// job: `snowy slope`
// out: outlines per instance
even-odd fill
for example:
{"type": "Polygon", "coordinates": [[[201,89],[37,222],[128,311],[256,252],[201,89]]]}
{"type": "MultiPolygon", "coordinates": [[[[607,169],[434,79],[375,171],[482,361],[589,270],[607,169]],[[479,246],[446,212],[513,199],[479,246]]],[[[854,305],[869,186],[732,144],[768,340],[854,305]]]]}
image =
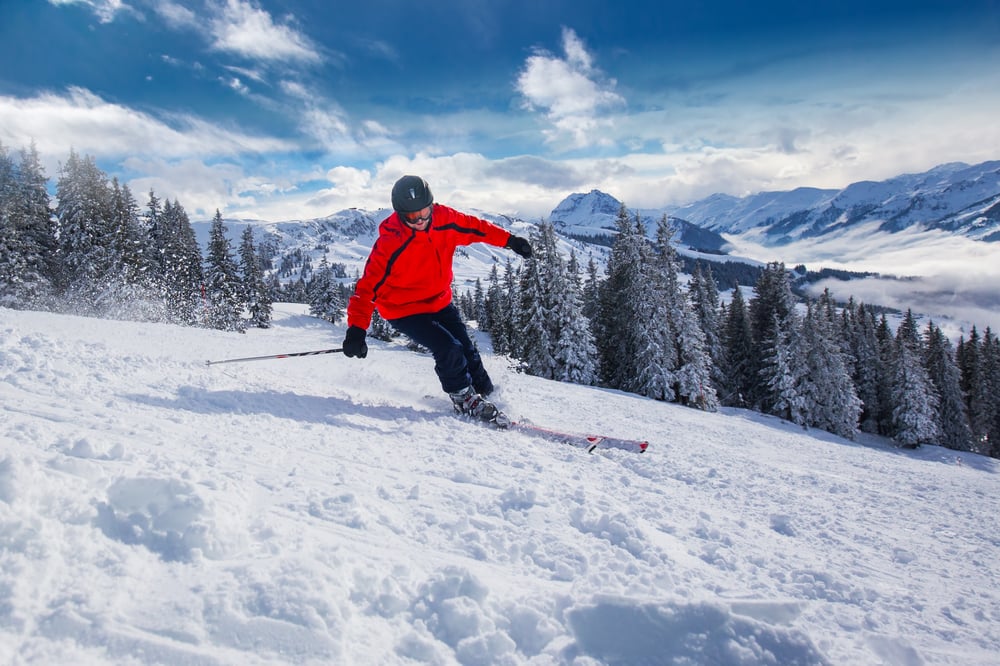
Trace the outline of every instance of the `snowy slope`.
{"type": "Polygon", "coordinates": [[[431,358],[375,341],[365,361],[332,355],[207,367],[205,360],[338,347],[344,329],[303,315],[300,306],[281,306],[273,329],[231,333],[0,309],[0,664],[991,664],[1000,656],[1000,486],[997,462],[933,447],[907,453],[872,440],[855,443],[740,410],[711,414],[600,389],[558,384],[510,372],[502,358],[486,354],[486,362],[500,387],[497,399],[512,415],[555,427],[650,439],[649,452],[588,455],[576,449],[462,422],[451,415],[433,377],[431,358]]]}

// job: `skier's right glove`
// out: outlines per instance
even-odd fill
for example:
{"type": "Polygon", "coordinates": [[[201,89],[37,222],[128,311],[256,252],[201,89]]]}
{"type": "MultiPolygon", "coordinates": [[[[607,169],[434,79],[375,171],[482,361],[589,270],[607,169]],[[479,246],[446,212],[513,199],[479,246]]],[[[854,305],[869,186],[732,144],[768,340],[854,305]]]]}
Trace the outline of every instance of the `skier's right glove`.
{"type": "Polygon", "coordinates": [[[368,349],[366,341],[366,330],[356,326],[350,326],[347,330],[343,344],[343,353],[348,357],[366,358],[368,349]]]}
{"type": "Polygon", "coordinates": [[[506,244],[505,247],[510,249],[522,257],[527,258],[531,258],[533,254],[532,248],[528,240],[522,237],[511,235],[506,244]]]}

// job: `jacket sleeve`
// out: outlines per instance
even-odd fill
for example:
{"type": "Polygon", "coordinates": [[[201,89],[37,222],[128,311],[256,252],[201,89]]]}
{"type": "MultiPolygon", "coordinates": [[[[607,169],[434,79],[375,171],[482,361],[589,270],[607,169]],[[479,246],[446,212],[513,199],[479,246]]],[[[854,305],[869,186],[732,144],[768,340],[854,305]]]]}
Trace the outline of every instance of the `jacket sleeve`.
{"type": "Polygon", "coordinates": [[[448,213],[443,225],[444,228],[454,232],[457,245],[469,245],[476,242],[482,242],[499,247],[504,247],[511,235],[508,231],[486,220],[462,213],[451,208],[447,208],[448,213]]]}
{"type": "Polygon", "coordinates": [[[367,330],[370,325],[374,309],[374,302],[377,287],[386,275],[387,259],[383,240],[380,236],[374,245],[366,262],[364,270],[348,303],[347,310],[347,320],[348,326],[357,326],[367,330]]]}

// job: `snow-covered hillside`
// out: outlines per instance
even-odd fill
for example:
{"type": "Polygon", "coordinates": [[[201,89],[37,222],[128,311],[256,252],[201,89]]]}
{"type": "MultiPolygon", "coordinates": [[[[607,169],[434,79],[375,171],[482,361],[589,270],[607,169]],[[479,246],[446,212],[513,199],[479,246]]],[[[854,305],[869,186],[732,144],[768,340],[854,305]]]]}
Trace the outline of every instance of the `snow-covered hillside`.
{"type": "Polygon", "coordinates": [[[875,439],[852,442],[737,409],[711,414],[600,389],[559,384],[513,373],[499,356],[484,355],[499,388],[496,400],[514,416],[559,428],[650,439],[648,453],[595,453],[459,421],[435,382],[431,358],[374,340],[365,361],[332,355],[209,366],[205,360],[338,347],[344,329],[303,315],[301,306],[279,306],[274,328],[241,334],[0,309],[0,664],[992,664],[1000,654],[1000,486],[997,461],[931,447],[905,453],[875,439]]]}

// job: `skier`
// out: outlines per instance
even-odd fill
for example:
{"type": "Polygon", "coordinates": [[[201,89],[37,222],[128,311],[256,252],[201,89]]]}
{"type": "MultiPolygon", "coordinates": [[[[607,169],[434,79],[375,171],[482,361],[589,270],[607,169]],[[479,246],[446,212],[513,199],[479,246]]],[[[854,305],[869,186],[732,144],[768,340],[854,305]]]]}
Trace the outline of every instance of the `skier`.
{"type": "Polygon", "coordinates": [[[435,203],[427,181],[417,176],[405,175],[395,183],[390,197],[395,212],[380,223],[378,236],[369,254],[364,271],[348,304],[347,313],[348,328],[343,344],[344,355],[364,359],[367,355],[366,335],[374,309],[398,330],[433,353],[436,372],[443,390],[449,394],[457,411],[481,420],[501,424],[506,418],[486,398],[495,389],[457,308],[452,304],[453,257],[456,247],[481,242],[510,249],[526,259],[532,256],[531,243],[489,222],[435,203]]]}

